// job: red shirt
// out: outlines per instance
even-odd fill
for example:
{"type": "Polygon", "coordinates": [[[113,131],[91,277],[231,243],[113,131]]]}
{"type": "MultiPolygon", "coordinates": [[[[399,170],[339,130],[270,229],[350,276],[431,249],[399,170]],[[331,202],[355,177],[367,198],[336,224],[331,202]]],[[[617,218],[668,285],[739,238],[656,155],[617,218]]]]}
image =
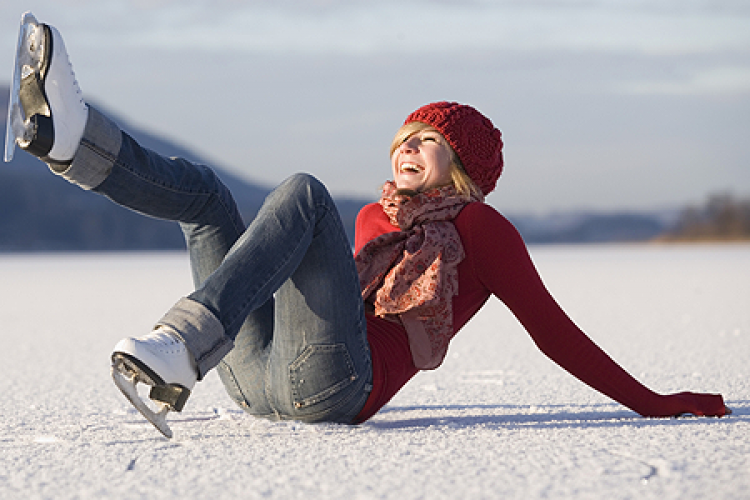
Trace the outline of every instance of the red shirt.
{"type": "MultiPolygon", "coordinates": [[[[525,328],[541,351],[560,366],[590,386],[644,416],[670,416],[686,412],[709,415],[724,415],[724,404],[720,396],[685,393],[669,396],[657,395],[630,376],[580,330],[560,307],[545,287],[531,260],[524,242],[514,226],[502,215],[485,203],[469,203],[454,220],[467,257],[458,266],[459,292],[453,299],[453,328],[457,333],[492,295],[503,301],[525,328]]],[[[396,323],[369,315],[366,319],[373,364],[373,392],[355,421],[362,422],[368,419],[387,403],[418,371],[412,361],[406,330],[396,323]]],[[[384,233],[398,230],[391,223],[379,204],[366,205],[359,213],[356,224],[355,248],[357,252],[370,240],[384,233]]]]}

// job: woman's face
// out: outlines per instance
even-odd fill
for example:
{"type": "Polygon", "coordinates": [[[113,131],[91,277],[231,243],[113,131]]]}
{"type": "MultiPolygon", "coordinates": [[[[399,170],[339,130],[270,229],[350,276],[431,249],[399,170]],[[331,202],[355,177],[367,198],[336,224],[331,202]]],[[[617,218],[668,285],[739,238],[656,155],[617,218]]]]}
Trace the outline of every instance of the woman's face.
{"type": "Polygon", "coordinates": [[[394,180],[397,188],[419,192],[432,188],[451,184],[452,149],[443,136],[433,127],[416,132],[410,136],[394,150],[391,158],[394,180]]]}

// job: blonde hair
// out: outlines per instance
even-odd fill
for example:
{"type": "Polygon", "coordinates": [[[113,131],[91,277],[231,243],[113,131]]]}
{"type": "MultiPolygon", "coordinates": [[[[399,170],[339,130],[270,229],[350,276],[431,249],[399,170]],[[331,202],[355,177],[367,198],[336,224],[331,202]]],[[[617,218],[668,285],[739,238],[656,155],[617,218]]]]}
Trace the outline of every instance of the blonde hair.
{"type": "MultiPolygon", "coordinates": [[[[466,172],[457,154],[447,141],[445,143],[451,154],[451,180],[453,185],[460,196],[464,197],[467,201],[473,199],[484,200],[484,195],[482,191],[466,172]]],[[[402,126],[395,135],[390,147],[390,155],[391,157],[398,147],[414,134],[424,130],[438,130],[428,124],[417,121],[412,121],[402,126]]]]}

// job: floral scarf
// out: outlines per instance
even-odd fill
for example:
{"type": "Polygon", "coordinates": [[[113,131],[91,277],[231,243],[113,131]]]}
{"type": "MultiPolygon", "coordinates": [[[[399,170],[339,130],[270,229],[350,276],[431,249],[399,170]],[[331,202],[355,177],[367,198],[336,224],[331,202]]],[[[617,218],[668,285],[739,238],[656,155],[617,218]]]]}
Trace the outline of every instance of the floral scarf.
{"type": "Polygon", "coordinates": [[[452,297],[458,293],[458,278],[457,267],[465,255],[459,235],[452,221],[469,201],[457,193],[453,186],[432,189],[410,197],[398,194],[394,183],[390,181],[384,185],[380,203],[391,222],[399,231],[386,233],[368,242],[355,257],[363,298],[368,307],[374,308],[375,315],[400,321],[406,329],[415,366],[421,369],[433,369],[441,364],[454,333],[453,324],[452,297]]]}

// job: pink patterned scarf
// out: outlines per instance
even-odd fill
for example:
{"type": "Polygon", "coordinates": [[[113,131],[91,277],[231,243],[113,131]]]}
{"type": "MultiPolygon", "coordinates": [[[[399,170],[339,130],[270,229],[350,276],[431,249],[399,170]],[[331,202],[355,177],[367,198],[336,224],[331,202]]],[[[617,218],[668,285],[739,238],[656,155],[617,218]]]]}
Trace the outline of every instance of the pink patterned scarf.
{"type": "Polygon", "coordinates": [[[399,231],[384,234],[368,242],[355,257],[363,298],[368,307],[374,307],[375,315],[400,321],[406,329],[415,366],[421,369],[433,369],[441,364],[453,334],[452,297],[458,293],[458,278],[457,267],[465,255],[459,235],[452,221],[469,201],[458,194],[453,186],[432,189],[410,197],[398,194],[394,183],[390,181],[384,185],[380,203],[391,222],[399,231]]]}

